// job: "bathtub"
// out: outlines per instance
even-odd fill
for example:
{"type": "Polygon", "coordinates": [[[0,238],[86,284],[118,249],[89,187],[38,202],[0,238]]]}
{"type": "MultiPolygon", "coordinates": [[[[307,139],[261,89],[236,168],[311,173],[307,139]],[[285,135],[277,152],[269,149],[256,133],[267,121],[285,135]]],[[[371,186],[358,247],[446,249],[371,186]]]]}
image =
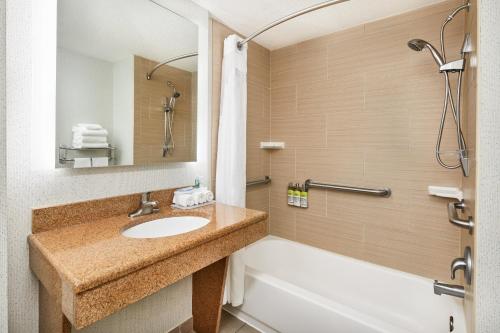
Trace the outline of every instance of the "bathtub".
{"type": "Polygon", "coordinates": [[[462,300],[447,296],[438,296],[433,294],[433,281],[428,279],[387,268],[273,236],[268,236],[246,248],[245,254],[246,266],[245,283],[245,300],[243,305],[239,307],[226,306],[225,310],[264,333],[376,333],[383,332],[440,333],[450,332],[449,326],[450,316],[453,316],[454,333],[465,333],[465,326],[462,300]]]}

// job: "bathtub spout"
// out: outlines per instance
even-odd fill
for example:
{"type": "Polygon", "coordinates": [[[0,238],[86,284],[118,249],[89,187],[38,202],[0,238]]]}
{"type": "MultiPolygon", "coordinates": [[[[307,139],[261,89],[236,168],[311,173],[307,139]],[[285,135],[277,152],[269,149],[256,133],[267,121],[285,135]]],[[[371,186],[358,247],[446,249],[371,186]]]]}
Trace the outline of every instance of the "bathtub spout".
{"type": "Polygon", "coordinates": [[[441,283],[436,280],[434,282],[434,293],[437,295],[441,295],[443,294],[461,298],[464,298],[465,294],[465,291],[463,286],[458,285],[454,285],[441,283]]]}

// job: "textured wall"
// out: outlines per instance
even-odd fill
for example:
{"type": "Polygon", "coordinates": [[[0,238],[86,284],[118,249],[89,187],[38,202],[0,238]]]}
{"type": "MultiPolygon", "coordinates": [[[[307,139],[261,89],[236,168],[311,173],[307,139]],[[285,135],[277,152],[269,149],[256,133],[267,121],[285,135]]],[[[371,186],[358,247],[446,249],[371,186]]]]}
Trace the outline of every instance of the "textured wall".
{"type": "Polygon", "coordinates": [[[479,0],[478,5],[479,39],[478,101],[477,126],[477,183],[476,212],[477,226],[475,231],[476,235],[476,278],[475,291],[476,313],[476,333],[489,333],[498,332],[500,327],[500,209],[499,205],[500,191],[500,156],[499,152],[500,138],[500,44],[499,34],[500,10],[500,3],[495,0],[479,0]]]}
{"type": "MultiPolygon", "coordinates": [[[[53,59],[45,53],[55,46],[55,20],[51,15],[55,14],[55,1],[7,0],[7,44],[9,48],[7,56],[7,143],[8,241],[9,258],[8,267],[9,288],[8,292],[9,306],[9,333],[34,333],[38,331],[38,282],[29,270],[28,257],[27,237],[30,233],[31,219],[31,208],[36,207],[145,191],[180,186],[192,183],[196,175],[200,175],[209,181],[208,147],[210,141],[206,127],[210,120],[208,112],[209,98],[205,92],[200,92],[199,148],[198,155],[199,163],[181,163],[168,166],[120,167],[103,170],[69,170],[37,169],[40,161],[29,159],[34,150],[51,151],[52,147],[46,147],[36,142],[50,135],[45,127],[39,128],[32,121],[35,111],[44,115],[55,111],[46,105],[44,100],[31,100],[34,93],[33,84],[39,91],[53,86],[55,72],[43,77],[45,86],[33,81],[53,59]],[[34,40],[32,38],[35,32],[50,39],[48,45],[36,51],[37,57],[33,57],[34,40]],[[40,17],[47,17],[53,25],[41,25],[41,30],[32,28],[40,22],[40,17]],[[35,128],[41,137],[32,137],[35,128]]],[[[181,14],[196,18],[197,22],[204,22],[200,32],[208,36],[206,12],[200,13],[196,6],[183,0],[171,0],[161,2],[181,14]]],[[[169,308],[160,310],[168,318],[170,312],[179,314],[176,325],[191,316],[183,306],[181,313],[169,308]]],[[[199,74],[201,83],[208,84],[208,63],[202,60],[199,74]]],[[[207,38],[200,38],[200,58],[209,60],[207,38]]],[[[148,325],[147,320],[149,313],[144,312],[142,324],[148,325]]],[[[184,300],[190,299],[190,294],[184,294],[184,300]]],[[[170,290],[175,293],[177,286],[170,290]]],[[[156,313],[159,309],[150,309],[156,313]]]]}
{"type": "MultiPolygon", "coordinates": [[[[433,154],[444,96],[443,81],[429,52],[414,52],[407,47],[408,39],[421,38],[439,46],[439,29],[450,10],[463,2],[453,0],[283,48],[271,52],[271,140],[286,142],[286,149],[271,153],[271,179],[270,227],[273,234],[346,255],[427,277],[448,281],[450,261],[460,254],[460,230],[448,222],[446,205],[449,200],[428,196],[427,185],[459,186],[461,178],[459,170],[448,171],[438,165],[433,154]],[[389,199],[313,189],[309,194],[310,209],[298,209],[287,206],[286,191],[288,182],[303,182],[309,178],[322,182],[364,186],[390,187],[394,193],[389,199]]],[[[464,19],[460,15],[448,26],[446,39],[449,58],[457,56],[463,39],[464,19]]],[[[457,149],[454,128],[449,116],[441,149],[448,151],[457,149]]]]}
{"type": "MultiPolygon", "coordinates": [[[[476,131],[477,79],[477,1],[471,0],[472,5],[469,11],[466,15],[465,31],[471,34],[474,51],[470,54],[467,60],[463,86],[463,111],[462,116],[464,123],[464,133],[469,154],[471,168],[469,177],[462,177],[462,188],[464,192],[464,200],[468,209],[467,214],[475,217],[476,199],[476,131]]],[[[474,276],[472,286],[466,286],[466,295],[464,305],[467,322],[467,328],[469,333],[474,332],[474,287],[476,280],[474,276]]],[[[474,246],[474,234],[472,235],[466,230],[462,230],[461,235],[461,248],[463,249],[467,246],[471,246],[474,263],[476,259],[476,252],[474,246]]]]}
{"type": "MultiPolygon", "coordinates": [[[[270,152],[259,148],[261,141],[268,141],[270,133],[270,125],[269,121],[270,109],[270,51],[256,43],[250,42],[248,51],[247,119],[247,180],[260,179],[269,174],[270,152]]],[[[216,21],[213,21],[212,28],[212,106],[212,178],[215,179],[215,173],[218,123],[220,103],[220,93],[223,47],[225,37],[236,32],[216,21]]],[[[247,207],[268,212],[269,208],[269,186],[255,186],[247,189],[247,207]]],[[[212,187],[215,188],[215,180],[212,187]]]]}
{"type": "Polygon", "coordinates": [[[5,156],[6,150],[5,119],[5,69],[5,34],[6,30],[5,21],[5,0],[0,0],[0,332],[7,332],[8,311],[7,310],[7,247],[6,198],[6,163],[5,156]]]}

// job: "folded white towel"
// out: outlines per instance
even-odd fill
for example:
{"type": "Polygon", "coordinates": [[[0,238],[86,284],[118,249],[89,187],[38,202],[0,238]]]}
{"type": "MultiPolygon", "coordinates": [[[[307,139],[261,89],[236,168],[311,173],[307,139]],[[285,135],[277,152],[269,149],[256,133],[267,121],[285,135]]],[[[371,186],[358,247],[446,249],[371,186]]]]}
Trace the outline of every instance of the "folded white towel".
{"type": "Polygon", "coordinates": [[[75,135],[73,135],[73,143],[107,143],[107,136],[84,136],[75,133],[75,135]]]}
{"type": "Polygon", "coordinates": [[[74,162],[73,167],[76,168],[89,168],[92,166],[90,158],[74,158],[74,162]]]}
{"type": "Polygon", "coordinates": [[[109,144],[107,143],[87,143],[84,142],[80,143],[73,143],[73,148],[105,148],[109,147],[109,144]]]}
{"type": "Polygon", "coordinates": [[[196,205],[201,204],[207,201],[206,198],[206,191],[204,191],[198,190],[193,193],[193,198],[195,202],[196,205]]]}
{"type": "Polygon", "coordinates": [[[107,167],[109,163],[109,158],[107,157],[92,157],[92,167],[107,167]]]}
{"type": "Polygon", "coordinates": [[[87,129],[83,127],[79,127],[77,126],[72,128],[72,131],[76,134],[83,136],[106,136],[108,135],[108,131],[105,129],[87,129]]]}
{"type": "Polygon", "coordinates": [[[177,205],[185,207],[189,207],[195,205],[195,202],[193,196],[190,194],[175,194],[174,197],[173,203],[177,205]]]}
{"type": "Polygon", "coordinates": [[[104,129],[103,128],[100,124],[82,123],[78,123],[77,126],[78,127],[82,127],[88,129],[96,130],[100,129],[104,129]]]}

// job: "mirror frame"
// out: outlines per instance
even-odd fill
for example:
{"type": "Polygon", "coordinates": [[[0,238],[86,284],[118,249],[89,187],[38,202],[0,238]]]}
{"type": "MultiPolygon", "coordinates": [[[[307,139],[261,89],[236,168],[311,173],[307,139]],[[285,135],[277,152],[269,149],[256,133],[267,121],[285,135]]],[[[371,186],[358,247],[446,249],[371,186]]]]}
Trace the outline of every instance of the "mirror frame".
{"type": "MultiPolygon", "coordinates": [[[[32,170],[76,170],[72,168],[56,168],[57,149],[56,144],[56,68],[57,46],[57,0],[38,0],[33,3],[33,74],[32,78],[33,90],[32,100],[34,105],[31,120],[31,134],[30,164],[32,170]]],[[[187,165],[201,167],[206,174],[210,176],[211,118],[211,19],[208,11],[189,0],[153,0],[156,4],[163,6],[194,23],[198,28],[198,86],[197,107],[196,162],[153,163],[145,165],[112,165],[104,169],[157,167],[164,168],[176,168],[187,165]]],[[[91,168],[82,170],[100,170],[91,168]]]]}

